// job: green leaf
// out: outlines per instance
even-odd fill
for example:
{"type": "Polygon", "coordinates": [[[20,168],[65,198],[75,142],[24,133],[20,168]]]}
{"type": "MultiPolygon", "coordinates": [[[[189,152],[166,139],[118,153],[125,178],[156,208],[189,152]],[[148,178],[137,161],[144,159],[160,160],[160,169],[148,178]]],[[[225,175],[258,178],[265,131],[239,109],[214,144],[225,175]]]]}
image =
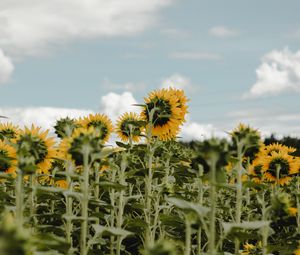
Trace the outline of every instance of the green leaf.
{"type": "Polygon", "coordinates": [[[94,224],[91,226],[93,227],[96,234],[97,235],[102,235],[106,234],[110,235],[126,237],[127,236],[135,234],[133,233],[128,231],[121,228],[109,227],[105,227],[100,225],[94,224]]]}
{"type": "Polygon", "coordinates": [[[189,202],[185,200],[173,197],[169,198],[166,198],[166,201],[182,210],[192,211],[196,212],[199,217],[201,217],[207,215],[210,211],[210,209],[206,207],[204,207],[199,204],[191,202],[189,202]]]}
{"type": "Polygon", "coordinates": [[[233,223],[222,223],[224,230],[224,234],[226,235],[235,230],[241,229],[245,230],[249,230],[260,229],[260,228],[269,226],[269,225],[271,221],[253,221],[251,222],[233,223]]]}

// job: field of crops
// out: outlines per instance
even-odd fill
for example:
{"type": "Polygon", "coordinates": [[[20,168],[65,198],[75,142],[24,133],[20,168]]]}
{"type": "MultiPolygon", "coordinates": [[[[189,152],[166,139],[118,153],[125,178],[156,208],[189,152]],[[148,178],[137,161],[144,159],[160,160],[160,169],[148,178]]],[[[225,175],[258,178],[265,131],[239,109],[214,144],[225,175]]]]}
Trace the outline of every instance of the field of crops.
{"type": "Polygon", "coordinates": [[[170,88],[154,91],[147,96],[143,104],[135,105],[141,109],[140,114],[128,113],[121,116],[115,126],[105,114],[90,115],[80,119],[65,118],[58,120],[54,128],[56,137],[33,125],[23,129],[3,120],[0,124],[0,168],[1,174],[0,205],[1,214],[0,239],[0,255],[59,254],[142,254],[147,255],[244,254],[300,254],[300,174],[300,159],[296,149],[277,143],[263,145],[259,131],[249,126],[241,124],[230,132],[227,140],[217,138],[185,144],[178,141],[178,134],[188,112],[187,99],[183,90],[170,88]],[[113,131],[120,137],[114,147],[105,145],[113,131]]]}

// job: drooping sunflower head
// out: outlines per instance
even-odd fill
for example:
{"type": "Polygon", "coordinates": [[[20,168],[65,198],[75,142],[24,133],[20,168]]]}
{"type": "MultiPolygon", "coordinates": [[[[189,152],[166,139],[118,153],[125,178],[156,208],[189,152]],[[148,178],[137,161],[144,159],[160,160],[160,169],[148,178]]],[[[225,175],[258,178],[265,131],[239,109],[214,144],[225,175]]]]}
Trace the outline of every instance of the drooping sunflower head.
{"type": "Polygon", "coordinates": [[[79,120],[78,122],[82,127],[87,128],[93,127],[97,132],[98,130],[98,134],[103,143],[107,142],[110,136],[113,131],[113,126],[112,122],[108,117],[108,116],[104,114],[100,114],[96,113],[98,114],[91,114],[84,118],[79,120]]]}
{"type": "Polygon", "coordinates": [[[58,120],[57,121],[55,127],[54,125],[55,131],[55,132],[60,138],[69,137],[71,136],[74,130],[75,129],[79,127],[79,125],[75,120],[68,117],[64,118],[62,118],[58,120]]]}
{"type": "Polygon", "coordinates": [[[91,157],[91,155],[96,153],[100,153],[103,147],[102,142],[103,141],[100,136],[99,133],[102,131],[96,130],[92,127],[88,127],[90,128],[79,128],[75,130],[71,138],[63,140],[61,146],[61,150],[65,152],[65,154],[69,154],[77,166],[83,165],[84,158],[84,154],[87,153],[89,157],[88,159],[90,163],[91,157]]]}
{"type": "Polygon", "coordinates": [[[273,151],[270,156],[266,156],[263,161],[262,171],[265,179],[270,182],[275,183],[280,185],[284,185],[288,184],[291,180],[294,174],[298,173],[299,171],[299,160],[298,160],[294,157],[283,151],[277,152],[273,151]]]}
{"type": "Polygon", "coordinates": [[[5,138],[9,140],[17,138],[18,135],[20,131],[19,127],[14,125],[11,123],[0,123],[0,140],[3,140],[5,138]]]}
{"type": "Polygon", "coordinates": [[[259,154],[267,156],[271,156],[272,152],[284,152],[288,154],[291,154],[295,152],[296,150],[295,148],[286,146],[279,143],[273,143],[269,145],[265,145],[261,146],[259,153],[259,154]]]}
{"type": "Polygon", "coordinates": [[[179,108],[179,103],[177,98],[173,91],[165,89],[155,91],[151,92],[147,98],[145,98],[145,103],[144,108],[141,114],[142,119],[144,120],[152,126],[152,135],[158,137],[162,140],[169,140],[175,138],[179,131],[179,127],[183,120],[181,112],[181,108],[179,108]]]}
{"type": "Polygon", "coordinates": [[[0,173],[9,173],[15,175],[16,171],[16,152],[15,148],[8,144],[3,141],[0,140],[0,173]]]}
{"type": "Polygon", "coordinates": [[[20,132],[19,137],[15,141],[17,148],[17,155],[19,167],[21,170],[27,173],[33,173],[37,169],[38,173],[44,174],[48,173],[51,166],[51,163],[56,154],[54,147],[55,142],[54,138],[49,138],[48,136],[49,130],[45,131],[41,131],[41,128],[33,126],[32,124],[31,128],[25,127],[25,129],[20,132]]]}
{"type": "Polygon", "coordinates": [[[131,136],[131,138],[133,142],[139,142],[141,138],[141,134],[143,130],[143,126],[141,122],[142,122],[139,116],[135,113],[131,112],[127,112],[120,117],[117,122],[116,128],[116,132],[120,139],[125,142],[129,140],[131,136]]]}
{"type": "Polygon", "coordinates": [[[237,145],[238,144],[242,144],[244,148],[245,149],[249,149],[253,150],[252,154],[256,154],[262,142],[261,143],[261,138],[260,133],[258,130],[254,129],[248,125],[243,125],[245,124],[240,123],[230,134],[232,138],[233,145],[236,149],[237,145]]]}

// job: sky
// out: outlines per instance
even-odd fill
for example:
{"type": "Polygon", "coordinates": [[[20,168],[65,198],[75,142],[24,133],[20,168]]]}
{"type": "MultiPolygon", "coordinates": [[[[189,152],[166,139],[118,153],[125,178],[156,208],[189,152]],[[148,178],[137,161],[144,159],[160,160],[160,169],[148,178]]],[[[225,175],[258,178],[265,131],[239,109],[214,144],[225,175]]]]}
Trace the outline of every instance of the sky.
{"type": "Polygon", "coordinates": [[[143,102],[143,98],[152,90],[172,86],[184,89],[190,100],[188,121],[182,129],[181,137],[186,140],[193,139],[201,139],[212,136],[224,136],[240,122],[250,125],[260,130],[264,136],[270,134],[300,136],[300,19],[299,14],[300,4],[299,0],[253,0],[249,1],[231,0],[223,1],[185,0],[54,0],[50,1],[44,0],[0,0],[0,115],[8,116],[10,121],[23,125],[29,125],[33,122],[45,128],[51,127],[57,118],[68,116],[75,117],[97,112],[106,113],[114,120],[125,111],[139,111],[131,104],[143,102]]]}

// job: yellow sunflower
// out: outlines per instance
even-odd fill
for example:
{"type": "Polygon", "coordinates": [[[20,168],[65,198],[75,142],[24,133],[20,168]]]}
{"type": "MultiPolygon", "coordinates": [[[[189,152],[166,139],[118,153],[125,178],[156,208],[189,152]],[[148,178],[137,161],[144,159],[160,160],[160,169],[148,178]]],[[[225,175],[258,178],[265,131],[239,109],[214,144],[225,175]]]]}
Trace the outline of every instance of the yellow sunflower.
{"type": "Polygon", "coordinates": [[[295,148],[286,146],[278,143],[273,143],[269,145],[265,145],[260,148],[259,153],[261,155],[267,156],[271,156],[271,154],[273,151],[276,152],[286,152],[287,154],[291,154],[295,152],[296,150],[295,148]]]}
{"type": "Polygon", "coordinates": [[[260,254],[262,251],[262,244],[260,240],[256,245],[251,244],[247,243],[246,242],[243,246],[243,250],[241,254],[244,255],[249,255],[260,254]]]}
{"type": "Polygon", "coordinates": [[[180,107],[178,99],[172,90],[168,89],[162,89],[151,92],[147,98],[145,98],[145,103],[144,108],[141,114],[142,119],[149,123],[151,122],[152,127],[151,131],[153,136],[157,136],[160,140],[168,140],[172,139],[176,137],[179,131],[179,125],[183,122],[184,118],[182,114],[182,110],[180,107]]]}
{"type": "Polygon", "coordinates": [[[48,174],[53,160],[56,155],[56,152],[54,147],[55,143],[54,138],[48,136],[49,130],[42,131],[40,127],[36,127],[32,124],[31,128],[25,127],[25,129],[20,131],[20,133],[17,139],[15,139],[15,143],[16,143],[19,150],[21,146],[25,145],[25,147],[22,147],[22,151],[26,146],[27,155],[34,157],[34,162],[37,167],[37,172],[41,174],[48,174]]]}
{"type": "Polygon", "coordinates": [[[79,119],[77,123],[84,128],[87,128],[92,127],[96,130],[99,131],[99,135],[104,144],[106,142],[107,142],[110,136],[113,131],[113,126],[112,122],[108,117],[108,116],[104,114],[100,114],[96,113],[98,114],[91,114],[86,117],[82,118],[84,119],[79,119]]]}
{"type": "Polygon", "coordinates": [[[262,170],[263,165],[262,160],[260,157],[256,157],[249,166],[248,170],[248,174],[251,178],[252,181],[256,183],[261,183],[263,175],[262,170]]]}
{"type": "Polygon", "coordinates": [[[174,88],[169,88],[170,92],[174,94],[177,100],[178,105],[178,109],[179,107],[181,111],[181,125],[184,121],[185,123],[185,116],[188,112],[188,108],[187,103],[189,101],[186,96],[183,90],[174,88]]]}
{"type": "Polygon", "coordinates": [[[16,152],[15,148],[11,146],[0,140],[0,172],[3,173],[9,173],[15,176],[16,172],[16,152]]]}
{"type": "Polygon", "coordinates": [[[19,134],[20,130],[18,126],[14,125],[11,123],[0,123],[0,139],[7,138],[8,140],[17,138],[18,134],[19,134]]]}
{"type": "Polygon", "coordinates": [[[266,156],[263,160],[262,172],[265,179],[270,182],[279,184],[280,185],[284,185],[288,184],[291,180],[293,175],[299,172],[299,160],[298,160],[294,157],[290,155],[285,151],[281,151],[277,152],[273,151],[270,156],[266,156]],[[276,172],[279,171],[278,173],[276,172]]]}
{"type": "Polygon", "coordinates": [[[64,188],[62,189],[67,189],[68,187],[68,185],[66,181],[64,180],[59,180],[55,182],[54,185],[55,187],[64,188]]]}
{"type": "Polygon", "coordinates": [[[289,207],[288,210],[288,214],[293,217],[296,217],[297,213],[298,213],[298,209],[295,207],[289,207]]]}
{"type": "Polygon", "coordinates": [[[118,119],[116,126],[116,132],[120,139],[125,142],[129,140],[130,136],[132,140],[134,142],[139,142],[141,138],[141,132],[143,131],[143,127],[137,122],[141,121],[140,117],[135,113],[131,112],[128,112],[124,114],[118,119]]]}

